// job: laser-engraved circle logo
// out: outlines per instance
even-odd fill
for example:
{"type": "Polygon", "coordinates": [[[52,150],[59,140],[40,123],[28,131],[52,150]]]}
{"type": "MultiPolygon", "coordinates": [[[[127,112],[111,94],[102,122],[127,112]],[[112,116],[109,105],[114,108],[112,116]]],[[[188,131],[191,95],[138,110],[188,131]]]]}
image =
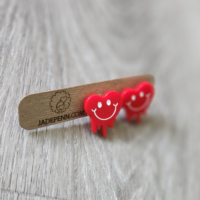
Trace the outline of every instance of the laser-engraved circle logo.
{"type": "Polygon", "coordinates": [[[70,95],[68,92],[64,91],[59,91],[61,92],[56,92],[52,97],[50,101],[50,106],[52,111],[56,113],[61,113],[65,112],[65,110],[69,108],[71,100],[70,95]]]}

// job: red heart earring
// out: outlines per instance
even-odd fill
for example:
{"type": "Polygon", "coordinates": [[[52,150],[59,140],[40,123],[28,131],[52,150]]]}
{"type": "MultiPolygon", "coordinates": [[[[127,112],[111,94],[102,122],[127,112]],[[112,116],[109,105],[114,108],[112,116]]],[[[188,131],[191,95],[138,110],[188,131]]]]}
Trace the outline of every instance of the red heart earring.
{"type": "Polygon", "coordinates": [[[102,125],[102,130],[103,136],[107,137],[107,132],[106,127],[109,126],[111,127],[109,128],[113,128],[113,122],[116,121],[116,117],[118,114],[122,106],[122,102],[121,95],[117,92],[112,90],[107,92],[102,96],[98,96],[100,95],[93,94],[87,97],[84,103],[84,108],[86,112],[89,116],[91,120],[91,126],[92,132],[96,133],[96,128],[100,129],[102,125]]]}
{"type": "Polygon", "coordinates": [[[132,118],[135,117],[137,122],[139,123],[141,120],[141,116],[142,114],[146,114],[148,108],[154,96],[155,91],[153,86],[149,83],[147,82],[142,82],[135,88],[128,88],[123,90],[121,94],[123,105],[121,105],[125,108],[126,112],[126,117],[127,121],[131,121],[132,118]]]}

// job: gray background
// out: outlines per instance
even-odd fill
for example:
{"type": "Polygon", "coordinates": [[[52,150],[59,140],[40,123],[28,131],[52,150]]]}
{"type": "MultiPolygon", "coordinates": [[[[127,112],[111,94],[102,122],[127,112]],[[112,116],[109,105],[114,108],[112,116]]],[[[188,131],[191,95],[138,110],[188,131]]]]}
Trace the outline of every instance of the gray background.
{"type": "Polygon", "coordinates": [[[114,199],[181,200],[185,199],[200,200],[200,78],[200,0],[127,0],[123,1],[105,0],[94,1],[90,0],[48,0],[0,0],[0,199],[18,199],[22,200],[51,199],[65,200],[78,199],[114,199]],[[28,94],[69,87],[83,84],[146,73],[154,74],[156,81],[156,95],[148,114],[140,125],[134,123],[128,124],[123,117],[125,112],[121,111],[113,130],[108,128],[108,137],[104,138],[99,135],[94,135],[90,130],[89,118],[87,117],[51,126],[36,130],[28,131],[21,128],[18,121],[18,104],[23,97],[28,94]]]}

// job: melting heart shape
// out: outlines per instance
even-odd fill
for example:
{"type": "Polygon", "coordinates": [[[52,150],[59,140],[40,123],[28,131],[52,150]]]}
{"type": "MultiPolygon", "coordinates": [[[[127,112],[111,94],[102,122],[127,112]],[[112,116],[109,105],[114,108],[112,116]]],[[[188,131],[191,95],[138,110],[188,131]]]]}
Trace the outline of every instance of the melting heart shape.
{"type": "Polygon", "coordinates": [[[113,122],[116,121],[116,117],[118,114],[122,106],[122,102],[121,95],[117,92],[112,90],[107,92],[102,96],[98,96],[100,95],[93,94],[87,97],[84,103],[84,108],[86,112],[89,116],[91,120],[91,126],[92,132],[96,133],[96,128],[100,129],[102,125],[102,130],[103,136],[107,137],[107,132],[106,127],[109,126],[111,127],[109,128],[113,128],[113,122]]]}
{"type": "Polygon", "coordinates": [[[121,105],[125,108],[126,112],[126,117],[127,121],[131,121],[132,117],[135,117],[137,122],[139,123],[141,120],[141,114],[146,114],[148,108],[154,96],[155,91],[153,86],[149,83],[147,82],[143,82],[139,84],[138,84],[136,88],[127,88],[122,91],[121,96],[123,101],[123,105],[121,105]]]}

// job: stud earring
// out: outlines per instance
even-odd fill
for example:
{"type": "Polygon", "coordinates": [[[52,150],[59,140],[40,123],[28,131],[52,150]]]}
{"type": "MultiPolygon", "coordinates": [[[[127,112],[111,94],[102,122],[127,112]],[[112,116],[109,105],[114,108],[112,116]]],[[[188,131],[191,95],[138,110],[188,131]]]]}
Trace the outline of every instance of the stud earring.
{"type": "Polygon", "coordinates": [[[96,133],[96,128],[100,129],[102,125],[102,132],[103,136],[107,137],[107,132],[106,127],[108,126],[113,129],[113,122],[116,121],[116,117],[121,109],[122,103],[121,95],[117,92],[111,90],[107,92],[102,96],[101,96],[94,94],[89,95],[86,99],[84,103],[84,107],[85,111],[90,118],[91,122],[91,129],[93,133],[96,133]]]}
{"type": "Polygon", "coordinates": [[[126,113],[126,117],[127,121],[132,121],[130,120],[134,117],[138,123],[141,122],[141,116],[142,114],[146,114],[147,110],[149,107],[153,99],[155,92],[154,86],[147,82],[142,82],[139,84],[134,88],[127,88],[122,91],[121,95],[123,103],[122,102],[122,107],[125,109],[126,113]]]}

